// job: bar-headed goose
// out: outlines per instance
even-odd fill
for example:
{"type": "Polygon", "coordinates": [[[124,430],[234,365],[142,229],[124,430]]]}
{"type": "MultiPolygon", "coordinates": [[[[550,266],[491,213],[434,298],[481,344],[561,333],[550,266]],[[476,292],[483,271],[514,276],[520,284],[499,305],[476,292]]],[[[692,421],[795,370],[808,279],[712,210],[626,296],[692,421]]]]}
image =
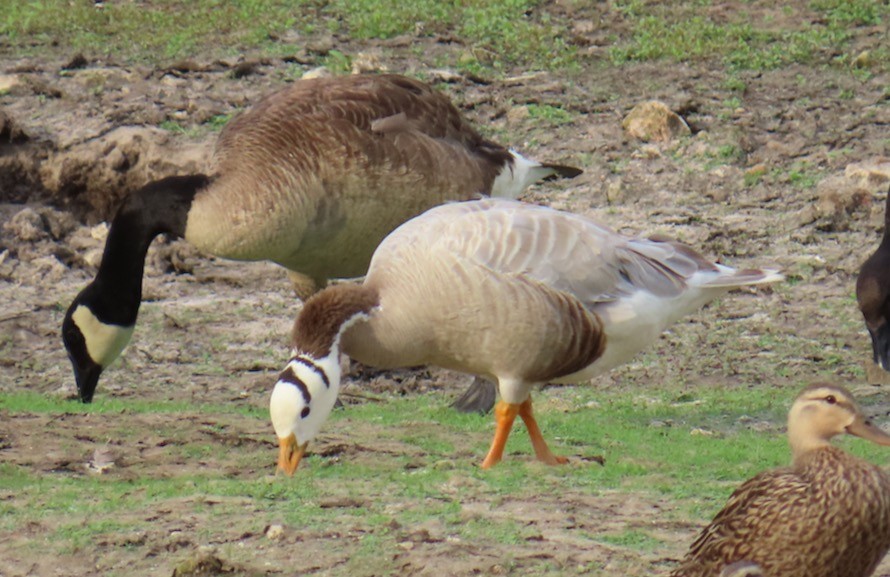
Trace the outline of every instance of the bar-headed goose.
{"type": "Polygon", "coordinates": [[[871,338],[874,362],[879,365],[886,371],[890,371],[890,234],[887,229],[890,224],[890,191],[888,191],[885,212],[885,226],[882,241],[877,249],[861,267],[856,286],[857,301],[871,338]]]}
{"type": "Polygon", "coordinates": [[[666,239],[627,238],[586,217],[513,201],[489,199],[437,207],[401,226],[384,240],[375,253],[363,285],[333,285],[308,300],[294,323],[294,355],[274,387],[269,408],[280,446],[279,467],[292,474],[308,444],[328,416],[340,388],[338,357],[340,350],[360,362],[380,368],[432,364],[495,379],[502,399],[496,408],[497,432],[482,466],[488,468],[499,461],[516,415],[524,420],[538,459],[553,465],[564,460],[551,454],[532,416],[530,392],[535,383],[584,381],[624,362],[656,339],[667,326],[734,287],[778,281],[782,277],[773,271],[735,270],[709,261],[686,246],[666,239]]]}
{"type": "Polygon", "coordinates": [[[817,383],[806,387],[795,400],[788,415],[788,434],[793,456],[792,466],[760,473],[740,486],[708,527],[703,530],[672,577],[711,577],[725,564],[744,559],[759,564],[765,575],[787,577],[864,577],[871,575],[890,547],[890,477],[882,469],[831,445],[832,437],[845,433],[861,437],[881,445],[890,445],[890,437],[866,418],[849,392],[841,386],[817,383]]]}
{"type": "Polygon", "coordinates": [[[376,245],[399,224],[431,207],[447,201],[464,200],[483,194],[516,198],[529,184],[555,176],[573,177],[582,172],[576,168],[533,162],[478,135],[445,96],[417,80],[395,75],[365,75],[299,81],[267,97],[231,121],[219,135],[211,174],[167,178],[150,184],[128,196],[114,217],[99,270],[94,280],[75,297],[63,321],[62,336],[73,366],[81,400],[90,403],[101,372],[122,352],[133,332],[140,303],[145,254],[153,238],[162,233],[183,237],[205,253],[236,260],[270,260],[294,272],[307,288],[305,297],[331,278],[363,276],[376,245]]]}

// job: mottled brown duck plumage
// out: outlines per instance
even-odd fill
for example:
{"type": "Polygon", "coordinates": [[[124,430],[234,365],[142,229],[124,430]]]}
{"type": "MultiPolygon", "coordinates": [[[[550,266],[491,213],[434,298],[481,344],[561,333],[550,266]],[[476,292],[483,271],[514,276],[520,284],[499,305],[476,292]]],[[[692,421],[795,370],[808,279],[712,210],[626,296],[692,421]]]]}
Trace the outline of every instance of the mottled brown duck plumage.
{"type": "Polygon", "coordinates": [[[890,444],[890,437],[865,419],[849,392],[836,385],[816,384],[808,387],[799,395],[789,415],[789,436],[794,454],[792,466],[761,473],[743,484],[733,493],[726,505],[696,540],[672,577],[717,577],[725,565],[744,560],[758,564],[765,577],[865,577],[872,574],[890,546],[890,477],[878,467],[829,444],[831,436],[845,432],[882,444],[890,444]]]}

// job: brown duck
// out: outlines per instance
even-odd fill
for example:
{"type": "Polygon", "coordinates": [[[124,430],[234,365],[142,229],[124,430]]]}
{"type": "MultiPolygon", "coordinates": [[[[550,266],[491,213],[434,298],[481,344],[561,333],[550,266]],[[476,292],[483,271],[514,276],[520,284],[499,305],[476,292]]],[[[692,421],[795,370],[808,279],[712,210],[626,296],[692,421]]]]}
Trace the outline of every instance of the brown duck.
{"type": "Polygon", "coordinates": [[[728,503],[696,540],[672,577],[714,577],[728,564],[743,560],[757,564],[765,577],[865,577],[871,575],[890,547],[890,477],[878,467],[853,456],[830,444],[831,438],[846,432],[882,445],[890,445],[890,436],[867,420],[849,392],[841,386],[814,383],[803,390],[793,404],[788,416],[788,434],[793,456],[792,466],[761,473],[743,484],[731,496],[728,503]]]}
{"type": "Polygon", "coordinates": [[[396,75],[362,75],[299,81],[269,96],[232,120],[220,134],[209,175],[174,176],[150,184],[128,196],[114,217],[97,277],[73,300],[63,321],[62,336],[74,370],[81,401],[91,402],[100,375],[120,354],[133,334],[140,302],[145,254],[154,237],[162,233],[183,238],[205,253],[234,260],[270,260],[289,270],[306,297],[331,278],[362,276],[379,241],[400,224],[434,205],[486,195],[516,197],[531,183],[556,176],[572,177],[582,172],[575,168],[534,162],[480,136],[445,96],[418,80],[396,75]]]}

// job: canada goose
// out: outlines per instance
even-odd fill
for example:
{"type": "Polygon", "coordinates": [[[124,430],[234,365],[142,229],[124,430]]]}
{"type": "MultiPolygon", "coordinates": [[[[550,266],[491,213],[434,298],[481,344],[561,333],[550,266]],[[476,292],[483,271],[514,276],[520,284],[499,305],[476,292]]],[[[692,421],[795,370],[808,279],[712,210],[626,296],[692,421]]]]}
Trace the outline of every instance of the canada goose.
{"type": "Polygon", "coordinates": [[[280,443],[279,466],[292,475],[306,447],[327,418],[339,390],[340,374],[336,361],[340,350],[361,363],[384,368],[432,364],[496,380],[502,400],[495,409],[497,425],[494,440],[482,466],[488,468],[500,461],[514,419],[518,414],[527,426],[537,458],[551,465],[565,460],[550,453],[532,414],[530,391],[535,383],[584,381],[630,359],[678,319],[732,288],[781,280],[774,271],[749,270],[739,271],[708,261],[688,247],[667,239],[626,238],[587,217],[507,200],[487,199],[437,207],[399,227],[378,246],[363,285],[343,284],[330,287],[308,300],[294,323],[294,355],[273,390],[270,403],[272,422],[280,443]]]}
{"type": "Polygon", "coordinates": [[[216,144],[213,174],[173,177],[153,182],[127,197],[114,217],[99,270],[94,280],[78,294],[67,311],[62,328],[63,340],[72,363],[81,401],[91,402],[101,372],[118,357],[132,336],[141,299],[141,285],[146,252],[154,237],[162,233],[182,237],[207,254],[238,260],[270,260],[293,272],[292,278],[304,285],[306,297],[329,278],[362,276],[378,243],[399,224],[433,206],[447,201],[464,200],[483,194],[516,197],[531,183],[556,176],[573,177],[582,171],[571,167],[536,163],[479,136],[446,97],[419,81],[396,75],[361,75],[299,81],[265,98],[232,120],[222,131],[216,144]]]}
{"type": "Polygon", "coordinates": [[[788,415],[788,434],[793,456],[792,466],[761,473],[741,485],[707,528],[703,530],[672,577],[711,577],[725,564],[742,559],[757,563],[768,577],[864,577],[872,574],[890,546],[890,477],[878,467],[853,456],[830,444],[831,437],[847,432],[882,445],[890,445],[890,436],[868,421],[847,389],[836,385],[818,383],[805,387],[793,404],[788,415]]]}
{"type": "Polygon", "coordinates": [[[878,364],[886,371],[890,371],[890,236],[887,229],[890,222],[890,191],[888,191],[885,212],[885,226],[882,241],[876,251],[865,261],[860,270],[856,285],[857,300],[872,342],[874,363],[878,364]]]}

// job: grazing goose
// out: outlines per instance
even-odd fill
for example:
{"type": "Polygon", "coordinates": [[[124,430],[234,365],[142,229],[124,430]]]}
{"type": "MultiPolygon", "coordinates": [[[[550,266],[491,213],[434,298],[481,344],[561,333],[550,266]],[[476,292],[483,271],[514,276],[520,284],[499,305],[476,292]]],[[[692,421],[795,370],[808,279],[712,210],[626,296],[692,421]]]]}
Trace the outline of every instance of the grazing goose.
{"type": "Polygon", "coordinates": [[[856,292],[858,304],[872,341],[874,363],[878,364],[886,371],[890,371],[890,234],[887,229],[890,224],[890,191],[888,191],[885,212],[885,226],[882,241],[878,248],[862,266],[856,284],[856,292]]]}
{"type": "Polygon", "coordinates": [[[847,432],[882,445],[890,445],[890,436],[867,420],[848,391],[840,386],[816,383],[805,388],[792,405],[788,419],[788,434],[793,456],[792,466],[761,473],[741,485],[731,496],[728,503],[692,545],[687,555],[671,577],[712,577],[725,564],[742,559],[757,563],[768,577],[864,577],[872,574],[890,546],[890,477],[878,467],[853,456],[830,444],[831,437],[847,432]]]}
{"type": "Polygon", "coordinates": [[[710,262],[686,246],[666,239],[627,238],[583,216],[507,200],[490,199],[439,206],[399,227],[377,248],[363,284],[332,285],[306,302],[294,325],[294,356],[280,376],[271,396],[270,413],[280,445],[279,466],[292,475],[307,445],[328,416],[340,388],[339,351],[362,363],[385,368],[432,364],[496,380],[502,398],[495,411],[497,424],[494,440],[482,466],[488,468],[500,461],[512,424],[518,415],[526,424],[537,458],[551,465],[566,461],[552,454],[533,418],[530,391],[537,382],[581,382],[623,363],[656,339],[667,326],[732,288],[781,280],[781,276],[771,271],[737,270],[710,262]]]}
{"type": "Polygon", "coordinates": [[[575,168],[534,162],[479,136],[446,97],[419,81],[396,75],[366,75],[299,81],[269,96],[231,121],[222,131],[216,144],[213,174],[173,177],[154,182],[128,196],[114,217],[99,270],[94,280],[75,297],[64,318],[62,332],[82,402],[91,402],[101,372],[120,355],[133,333],[140,301],[145,254],[154,237],[162,233],[182,237],[207,254],[238,260],[270,260],[290,270],[309,295],[329,278],[363,276],[376,245],[399,224],[437,204],[485,195],[516,197],[531,183],[556,176],[572,177],[582,172],[575,168]]]}

